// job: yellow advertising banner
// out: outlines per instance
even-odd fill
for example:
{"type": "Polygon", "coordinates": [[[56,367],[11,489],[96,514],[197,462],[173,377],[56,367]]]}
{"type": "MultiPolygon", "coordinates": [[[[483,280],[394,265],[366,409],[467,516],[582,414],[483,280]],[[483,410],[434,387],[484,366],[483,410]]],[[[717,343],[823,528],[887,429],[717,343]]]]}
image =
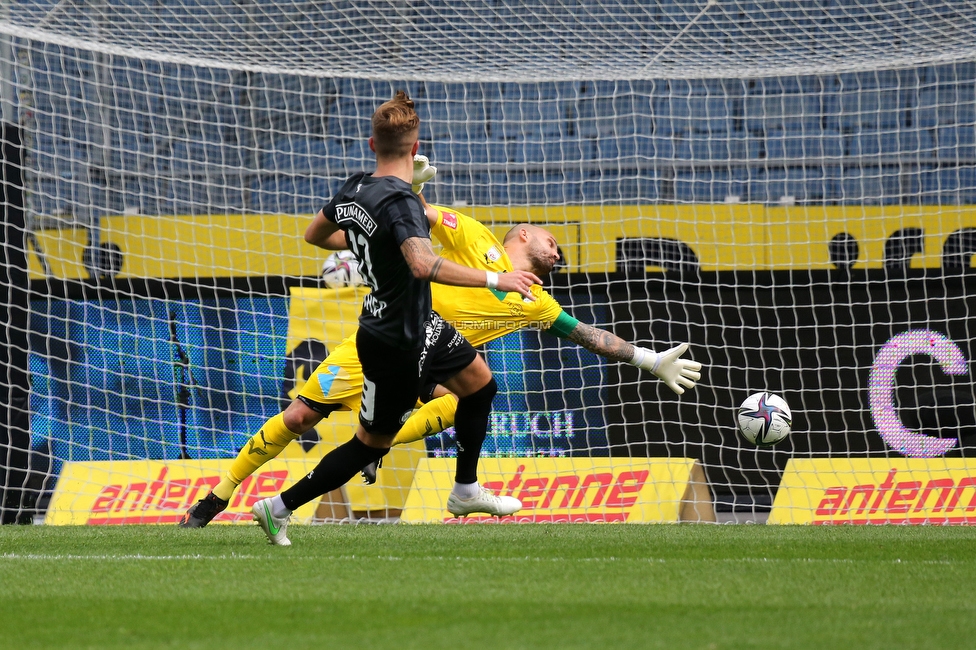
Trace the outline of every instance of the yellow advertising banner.
{"type": "MultiPolygon", "coordinates": [[[[223,460],[119,461],[69,462],[64,465],[45,519],[47,525],[175,524],[192,504],[207,494],[228,470],[232,460],[223,460]]],[[[270,463],[245,480],[232,498],[227,509],[215,518],[214,523],[251,522],[250,507],[259,500],[275,495],[308,473],[318,462],[317,458],[280,460],[270,463]]],[[[295,520],[300,522],[312,520],[319,502],[315,501],[296,510],[295,520]]]]}
{"type": "Polygon", "coordinates": [[[848,458],[828,459],[794,459],[789,461],[767,523],[827,525],[844,524],[927,524],[953,525],[976,524],[976,461],[970,459],[848,458]]]}
{"type": "MultiPolygon", "coordinates": [[[[472,206],[461,210],[503,235],[512,225],[528,222],[547,226],[559,242],[568,272],[602,272],[616,269],[616,241],[629,238],[648,238],[678,241],[692,249],[703,270],[831,269],[829,242],[840,233],[855,238],[861,251],[854,268],[882,268],[885,248],[896,233],[910,227],[920,229],[922,250],[912,257],[912,268],[939,268],[950,236],[976,226],[976,206],[864,205],[827,206],[821,205],[774,206],[724,203],[679,205],[654,204],[634,205],[472,206]]],[[[301,236],[313,215],[248,214],[220,215],[139,216],[106,216],[101,219],[101,242],[118,247],[124,258],[119,278],[265,276],[316,276],[327,253],[314,254],[301,236]]],[[[44,278],[48,270],[57,278],[87,278],[83,257],[88,241],[85,229],[37,230],[32,249],[28,250],[28,270],[31,278],[44,278]]]]}
{"type": "MultiPolygon", "coordinates": [[[[487,458],[480,460],[479,475],[481,484],[499,494],[519,498],[523,509],[511,517],[496,518],[485,515],[466,517],[462,521],[543,522],[660,523],[686,521],[715,521],[711,498],[701,467],[694,459],[588,458],[487,458]]],[[[455,463],[453,459],[422,459],[419,464],[400,521],[412,523],[457,523],[461,521],[446,511],[446,502],[453,486],[455,463]]]]}

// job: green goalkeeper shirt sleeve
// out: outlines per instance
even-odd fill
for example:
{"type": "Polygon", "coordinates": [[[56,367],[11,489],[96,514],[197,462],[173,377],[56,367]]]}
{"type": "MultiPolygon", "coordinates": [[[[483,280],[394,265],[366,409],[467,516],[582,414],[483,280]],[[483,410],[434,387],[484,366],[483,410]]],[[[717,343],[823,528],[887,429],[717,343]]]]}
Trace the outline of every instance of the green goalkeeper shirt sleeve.
{"type": "Polygon", "coordinates": [[[554,335],[560,338],[567,338],[580,322],[562,310],[550,328],[545,331],[548,333],[554,335]]]}

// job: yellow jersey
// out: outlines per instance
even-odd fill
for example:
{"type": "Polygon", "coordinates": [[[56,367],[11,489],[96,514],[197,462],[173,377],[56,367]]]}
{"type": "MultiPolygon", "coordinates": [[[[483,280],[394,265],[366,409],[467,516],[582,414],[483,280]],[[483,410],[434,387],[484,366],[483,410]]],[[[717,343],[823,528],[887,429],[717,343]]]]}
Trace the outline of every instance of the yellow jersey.
{"type": "MultiPolygon", "coordinates": [[[[546,331],[565,338],[579,322],[567,314],[550,294],[537,284],[531,288],[535,301],[524,300],[518,293],[507,293],[492,289],[457,287],[431,283],[433,308],[446,321],[450,323],[475,347],[514,331],[527,327],[546,331]]],[[[512,263],[504,247],[487,227],[470,217],[446,208],[432,206],[438,213],[437,222],[431,227],[431,233],[443,247],[442,256],[461,265],[501,273],[514,271],[512,263]]]]}

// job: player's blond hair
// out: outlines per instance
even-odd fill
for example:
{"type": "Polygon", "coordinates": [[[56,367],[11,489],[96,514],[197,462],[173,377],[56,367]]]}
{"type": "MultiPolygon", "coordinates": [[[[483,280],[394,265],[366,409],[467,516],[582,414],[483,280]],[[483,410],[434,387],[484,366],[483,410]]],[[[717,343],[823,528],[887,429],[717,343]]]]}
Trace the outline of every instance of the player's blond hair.
{"type": "Polygon", "coordinates": [[[404,157],[410,155],[413,144],[417,139],[419,132],[420,120],[414,108],[414,103],[403,90],[398,90],[392,99],[382,104],[372,115],[372,128],[373,144],[377,158],[387,159],[404,157]]]}

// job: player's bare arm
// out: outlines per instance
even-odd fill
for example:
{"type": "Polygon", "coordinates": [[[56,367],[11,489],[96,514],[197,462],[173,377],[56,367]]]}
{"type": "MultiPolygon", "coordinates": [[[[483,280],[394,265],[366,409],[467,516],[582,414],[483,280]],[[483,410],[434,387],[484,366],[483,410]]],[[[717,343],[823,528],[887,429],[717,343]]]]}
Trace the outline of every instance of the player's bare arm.
{"type": "Polygon", "coordinates": [[[429,205],[424,198],[423,195],[418,195],[424,206],[426,216],[429,223],[432,227],[437,224],[438,214],[438,210],[429,205]]]}
{"type": "Polygon", "coordinates": [[[609,332],[584,323],[577,323],[565,338],[587,349],[608,359],[626,363],[650,372],[663,381],[671,390],[680,395],[687,389],[693,388],[696,382],[701,379],[701,364],[692,360],[681,358],[689,346],[685,343],[660,352],[630,344],[609,332]]]}
{"type": "Polygon", "coordinates": [[[460,265],[445,259],[434,252],[430,240],[418,237],[410,237],[403,241],[400,248],[407,263],[415,277],[442,284],[465,287],[488,287],[507,292],[515,292],[530,300],[534,300],[531,291],[531,285],[543,283],[535,274],[527,271],[515,271],[503,274],[497,274],[460,265]]]}
{"type": "Polygon", "coordinates": [[[322,247],[328,250],[347,250],[349,247],[345,231],[339,230],[329,236],[322,247]]]}
{"type": "Polygon", "coordinates": [[[621,362],[630,362],[634,357],[634,346],[608,331],[580,322],[567,337],[567,339],[594,353],[610,360],[621,362]]]}
{"type": "Polygon", "coordinates": [[[306,242],[321,248],[328,250],[344,250],[348,248],[345,232],[340,229],[338,225],[326,218],[322,209],[315,216],[306,230],[304,238],[306,242]]]}

